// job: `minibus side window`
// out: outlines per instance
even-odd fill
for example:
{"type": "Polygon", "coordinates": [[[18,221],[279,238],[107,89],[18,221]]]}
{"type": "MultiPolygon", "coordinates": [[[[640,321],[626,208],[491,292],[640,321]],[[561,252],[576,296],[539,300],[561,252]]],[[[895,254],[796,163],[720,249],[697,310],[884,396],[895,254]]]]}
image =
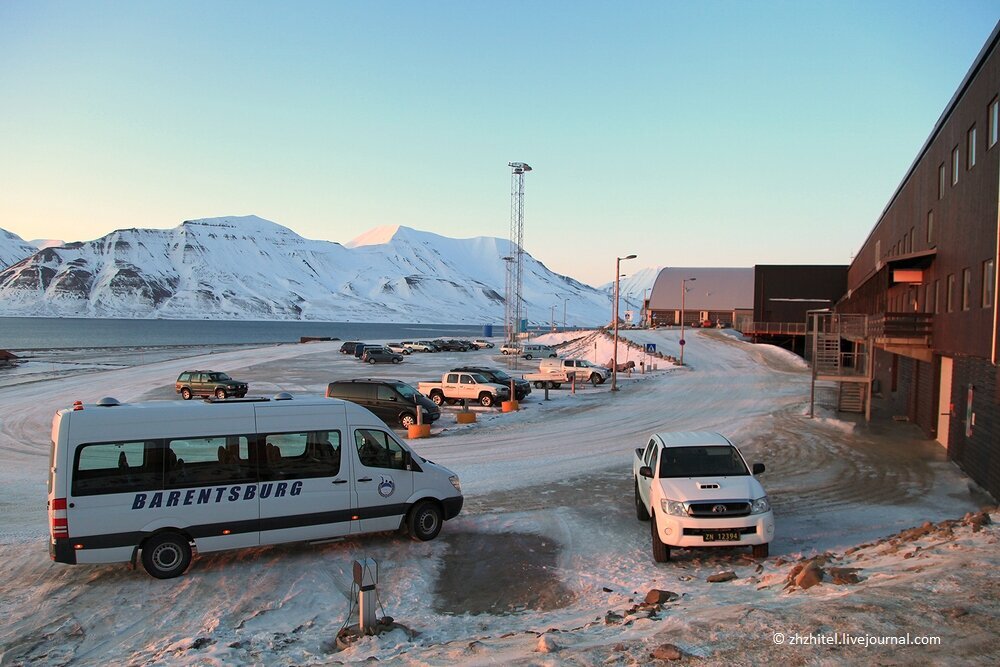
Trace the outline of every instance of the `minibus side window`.
{"type": "Polygon", "coordinates": [[[256,482],[256,473],[248,457],[249,447],[249,440],[247,436],[230,436],[218,436],[170,439],[166,443],[165,460],[166,475],[165,484],[166,488],[176,488],[256,482]]]}
{"type": "Polygon", "coordinates": [[[311,432],[270,434],[261,436],[264,446],[262,469],[262,480],[332,477],[339,475],[341,465],[341,436],[339,431],[309,431],[311,432]]]}
{"type": "Polygon", "coordinates": [[[356,446],[361,464],[367,467],[406,470],[404,451],[401,446],[397,443],[384,432],[371,429],[357,429],[355,433],[356,446]]]}
{"type": "MultiPolygon", "coordinates": [[[[126,442],[85,444],[77,447],[73,470],[72,495],[80,496],[131,492],[162,488],[162,468],[155,463],[155,457],[148,456],[147,443],[143,441],[128,441],[126,442]]],[[[158,445],[152,440],[149,444],[152,449],[158,445]]]]}

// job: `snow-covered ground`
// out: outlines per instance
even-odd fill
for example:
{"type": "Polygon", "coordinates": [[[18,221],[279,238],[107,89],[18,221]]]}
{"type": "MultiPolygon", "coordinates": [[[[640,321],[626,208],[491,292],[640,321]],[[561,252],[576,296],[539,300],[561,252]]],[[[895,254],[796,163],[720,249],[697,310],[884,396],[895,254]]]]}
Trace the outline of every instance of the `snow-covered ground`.
{"type": "MultiPolygon", "coordinates": [[[[780,348],[750,345],[723,331],[688,330],[684,368],[639,351],[652,342],[664,356],[678,356],[678,330],[619,332],[638,346],[619,348],[619,361],[644,361],[634,372],[618,374],[619,393],[602,386],[531,393],[517,414],[480,409],[478,423],[458,426],[448,408],[429,439],[411,442],[422,455],[454,469],[462,478],[466,507],[433,542],[417,543],[396,535],[378,535],[325,545],[283,545],[200,556],[183,578],[161,581],[122,566],[64,566],[48,561],[44,488],[50,423],[56,409],[110,395],[124,401],[174,398],[172,381],[184,368],[214,368],[251,382],[251,393],[321,393],[331,379],[381,375],[411,381],[432,378],[460,363],[490,363],[526,373],[538,365],[488,351],[411,355],[402,365],[369,367],[338,353],[339,342],[276,346],[177,356],[176,350],[92,362],[46,359],[53,370],[22,368],[16,381],[0,381],[0,555],[2,559],[0,664],[337,664],[373,658],[392,664],[644,664],[656,647],[669,642],[700,664],[997,663],[999,530],[978,520],[907,532],[890,542],[878,540],[914,526],[960,517],[990,501],[911,424],[869,425],[829,412],[833,389],[820,390],[820,419],[808,419],[809,374],[801,360],[780,348]],[[713,429],[729,435],[751,460],[767,464],[761,480],[771,497],[779,530],[769,558],[758,565],[740,550],[677,551],[673,562],[656,566],[650,557],[648,524],[637,521],[632,506],[631,456],[653,430],[713,429]],[[348,617],[352,562],[367,556],[379,561],[383,611],[417,634],[397,630],[337,652],[333,639],[348,617]],[[940,637],[940,644],[901,646],[834,644],[838,632],[857,638],[906,635],[940,637]],[[813,558],[827,578],[812,588],[785,585],[793,568],[813,558]],[[640,604],[651,588],[675,592],[677,600],[646,606],[640,604]],[[709,584],[708,576],[730,570],[736,579],[709,584]],[[790,637],[815,637],[801,646],[790,637]]],[[[577,332],[541,337],[567,353],[606,362],[613,350],[606,334],[577,332]]]]}

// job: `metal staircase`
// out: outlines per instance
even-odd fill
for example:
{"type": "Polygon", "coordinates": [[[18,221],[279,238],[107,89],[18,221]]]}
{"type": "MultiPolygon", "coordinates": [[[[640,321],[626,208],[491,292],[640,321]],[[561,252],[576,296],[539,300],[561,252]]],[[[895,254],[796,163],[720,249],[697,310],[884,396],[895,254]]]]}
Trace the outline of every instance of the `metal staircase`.
{"type": "Polygon", "coordinates": [[[837,384],[839,388],[838,403],[838,411],[842,412],[859,413],[865,412],[865,406],[866,394],[869,386],[867,383],[849,382],[842,382],[837,384]]]}

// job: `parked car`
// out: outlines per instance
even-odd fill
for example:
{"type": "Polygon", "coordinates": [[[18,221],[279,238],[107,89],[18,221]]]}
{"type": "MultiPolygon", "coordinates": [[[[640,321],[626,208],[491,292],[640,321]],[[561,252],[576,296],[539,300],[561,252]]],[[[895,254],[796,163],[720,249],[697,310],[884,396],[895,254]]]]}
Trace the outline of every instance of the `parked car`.
{"type": "Polygon", "coordinates": [[[360,359],[366,347],[375,347],[372,345],[361,342],[357,342],[355,346],[353,353],[355,357],[360,359]]]}
{"type": "Polygon", "coordinates": [[[327,398],[340,398],[365,407],[389,425],[398,425],[406,428],[417,423],[415,410],[420,409],[422,423],[429,424],[440,418],[440,408],[432,401],[418,392],[414,387],[398,380],[368,379],[339,380],[329,383],[326,393],[327,398]]]}
{"type": "Polygon", "coordinates": [[[521,346],[514,344],[508,343],[501,346],[501,353],[505,355],[519,355],[521,351],[521,346]]]}
{"type": "Polygon", "coordinates": [[[556,350],[551,346],[539,344],[526,344],[522,346],[521,354],[525,359],[540,358],[548,357],[553,358],[558,356],[556,350]]]}
{"type": "Polygon", "coordinates": [[[402,341],[401,345],[408,347],[415,352],[432,352],[436,351],[433,345],[426,341],[402,341]]]}
{"type": "Polygon", "coordinates": [[[208,370],[195,370],[181,372],[175,383],[175,392],[181,395],[184,400],[188,400],[195,396],[214,396],[220,399],[231,397],[243,398],[248,392],[248,383],[234,380],[227,373],[208,370]]]}
{"type": "Polygon", "coordinates": [[[509,387],[512,379],[515,381],[515,399],[519,401],[524,399],[527,395],[531,393],[531,383],[521,378],[514,378],[504,371],[498,368],[483,366],[464,366],[452,369],[452,372],[464,372],[477,373],[487,378],[489,381],[509,387]]]}
{"type": "Polygon", "coordinates": [[[357,341],[345,341],[340,348],[340,354],[354,354],[355,349],[359,342],[357,341]]]}
{"type": "Polygon", "coordinates": [[[471,348],[464,342],[452,339],[446,340],[440,340],[436,339],[434,342],[442,351],[467,351],[471,348]]]}
{"type": "Polygon", "coordinates": [[[494,348],[494,343],[491,342],[484,339],[476,339],[472,341],[472,345],[477,349],[481,349],[494,348]]]}
{"type": "Polygon", "coordinates": [[[387,343],[386,347],[387,347],[393,352],[405,355],[409,355],[413,352],[413,348],[409,346],[402,343],[387,343]]]}
{"type": "Polygon", "coordinates": [[[756,477],[765,471],[764,463],[756,463],[749,467],[739,450],[724,436],[711,432],[653,433],[645,447],[636,449],[633,461],[635,507],[638,520],[651,520],[652,555],[655,562],[669,561],[671,548],[751,546],[753,558],[766,558],[774,535],[774,520],[768,497],[756,477]]]}
{"type": "Polygon", "coordinates": [[[399,363],[404,359],[403,355],[394,352],[386,347],[378,346],[367,346],[361,357],[362,361],[372,364],[380,362],[399,363]]]}

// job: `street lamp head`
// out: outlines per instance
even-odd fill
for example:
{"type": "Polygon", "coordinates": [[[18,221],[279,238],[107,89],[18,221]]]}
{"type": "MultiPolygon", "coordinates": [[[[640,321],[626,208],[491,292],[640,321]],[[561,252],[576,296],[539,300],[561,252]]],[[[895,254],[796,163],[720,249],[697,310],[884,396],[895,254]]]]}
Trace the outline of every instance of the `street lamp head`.
{"type": "Polygon", "coordinates": [[[630,254],[630,255],[623,257],[618,257],[619,260],[625,260],[634,259],[638,256],[635,254],[630,254]]]}

